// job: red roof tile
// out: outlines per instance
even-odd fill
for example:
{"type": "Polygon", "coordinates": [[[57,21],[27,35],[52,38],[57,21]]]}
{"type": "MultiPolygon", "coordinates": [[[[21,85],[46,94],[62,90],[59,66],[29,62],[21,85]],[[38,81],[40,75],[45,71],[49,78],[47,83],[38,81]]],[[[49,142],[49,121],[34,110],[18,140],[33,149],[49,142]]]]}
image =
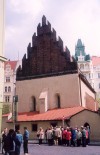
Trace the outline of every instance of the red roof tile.
{"type": "MultiPolygon", "coordinates": [[[[84,110],[85,108],[86,110],[86,108],[79,106],[80,107],[66,108],[62,109],[58,109],[48,110],[47,112],[43,113],[39,114],[41,113],[28,112],[20,113],[18,115],[18,120],[19,122],[32,121],[40,121],[55,120],[62,120],[64,116],[65,119],[67,119],[76,114],[84,110]]],[[[10,123],[12,120],[9,120],[10,123]]]]}
{"type": "Polygon", "coordinates": [[[15,70],[16,66],[18,61],[6,61],[5,64],[5,69],[7,64],[8,65],[9,64],[10,65],[12,70],[15,70]]]}
{"type": "Polygon", "coordinates": [[[95,66],[100,65],[100,57],[94,56],[92,56],[92,60],[93,66],[95,66]]]}

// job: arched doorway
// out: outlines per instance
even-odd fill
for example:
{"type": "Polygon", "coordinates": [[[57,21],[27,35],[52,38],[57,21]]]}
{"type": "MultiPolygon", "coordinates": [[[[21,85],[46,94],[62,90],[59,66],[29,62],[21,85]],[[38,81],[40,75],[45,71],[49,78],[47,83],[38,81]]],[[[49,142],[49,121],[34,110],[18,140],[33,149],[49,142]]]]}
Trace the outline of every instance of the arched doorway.
{"type": "Polygon", "coordinates": [[[87,127],[85,128],[89,127],[90,130],[90,126],[89,123],[86,122],[84,125],[84,127],[87,127]]]}

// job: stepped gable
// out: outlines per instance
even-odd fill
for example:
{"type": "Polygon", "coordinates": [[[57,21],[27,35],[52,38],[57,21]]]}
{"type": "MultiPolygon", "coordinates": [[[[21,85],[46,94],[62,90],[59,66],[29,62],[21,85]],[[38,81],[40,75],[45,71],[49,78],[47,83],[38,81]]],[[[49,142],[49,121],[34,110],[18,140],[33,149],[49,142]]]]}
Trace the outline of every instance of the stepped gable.
{"type": "Polygon", "coordinates": [[[77,72],[77,63],[75,62],[71,62],[71,59],[70,52],[66,46],[65,51],[63,48],[63,42],[61,38],[59,36],[57,40],[56,33],[57,32],[53,29],[51,29],[51,24],[47,21],[45,16],[43,16],[42,19],[42,25],[39,23],[37,27],[37,36],[35,32],[32,37],[32,45],[30,42],[27,48],[27,55],[25,54],[22,60],[22,68],[20,67],[18,68],[17,73],[17,80],[24,79],[29,79],[33,77],[34,78],[42,76],[51,76],[55,74],[66,73],[64,72],[71,73],[77,72]]]}

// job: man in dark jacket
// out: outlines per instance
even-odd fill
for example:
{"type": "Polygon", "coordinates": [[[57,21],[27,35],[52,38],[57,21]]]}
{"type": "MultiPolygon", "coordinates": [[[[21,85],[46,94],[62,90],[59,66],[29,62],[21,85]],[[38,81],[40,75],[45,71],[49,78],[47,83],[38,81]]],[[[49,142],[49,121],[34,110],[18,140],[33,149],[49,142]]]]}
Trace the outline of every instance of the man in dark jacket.
{"type": "Polygon", "coordinates": [[[2,133],[2,154],[4,154],[5,150],[5,141],[8,133],[8,129],[6,127],[2,133]]]}
{"type": "Polygon", "coordinates": [[[5,155],[9,155],[7,154],[11,155],[15,155],[15,144],[14,143],[15,133],[13,129],[10,129],[8,134],[5,139],[4,144],[5,155]]]}
{"type": "Polygon", "coordinates": [[[24,127],[23,142],[24,154],[28,154],[28,144],[29,134],[29,130],[28,132],[27,127],[24,127]]]}
{"type": "Polygon", "coordinates": [[[86,132],[85,127],[81,126],[82,139],[82,146],[85,147],[86,147],[86,132]]]}

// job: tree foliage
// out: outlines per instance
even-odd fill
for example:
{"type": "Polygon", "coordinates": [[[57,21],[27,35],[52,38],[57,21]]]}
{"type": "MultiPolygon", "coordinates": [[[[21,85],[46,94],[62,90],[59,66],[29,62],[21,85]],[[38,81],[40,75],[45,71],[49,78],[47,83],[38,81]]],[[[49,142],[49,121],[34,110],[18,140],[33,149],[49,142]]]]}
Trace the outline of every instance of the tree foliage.
{"type": "Polygon", "coordinates": [[[3,104],[2,114],[6,114],[11,112],[11,104],[3,104]]]}

